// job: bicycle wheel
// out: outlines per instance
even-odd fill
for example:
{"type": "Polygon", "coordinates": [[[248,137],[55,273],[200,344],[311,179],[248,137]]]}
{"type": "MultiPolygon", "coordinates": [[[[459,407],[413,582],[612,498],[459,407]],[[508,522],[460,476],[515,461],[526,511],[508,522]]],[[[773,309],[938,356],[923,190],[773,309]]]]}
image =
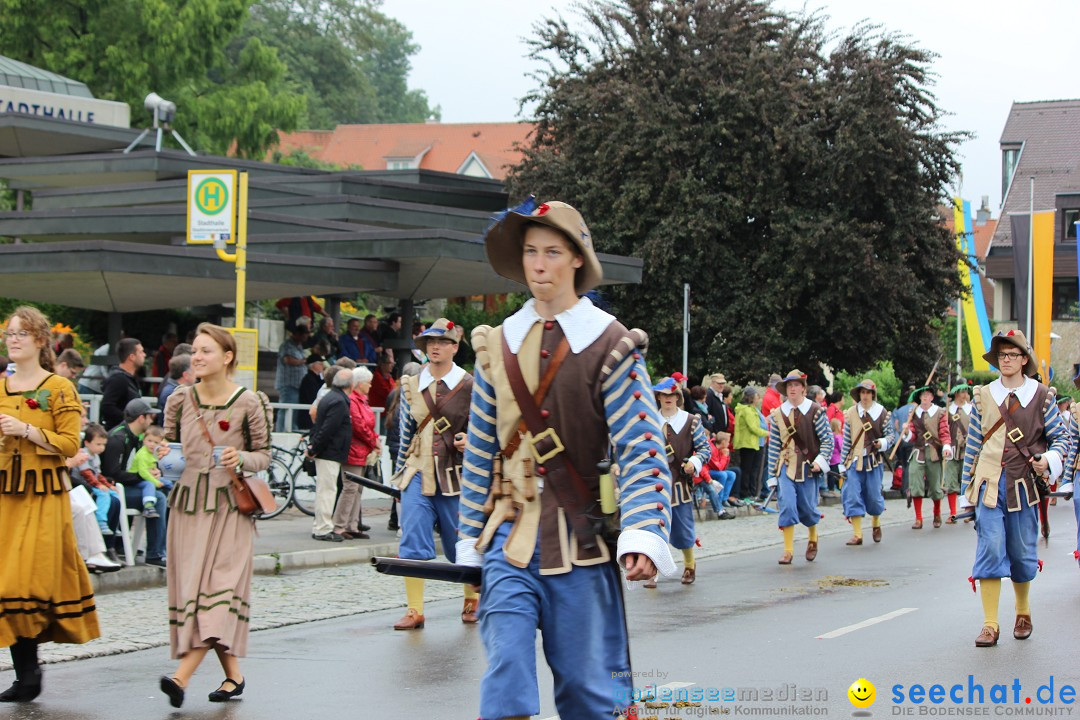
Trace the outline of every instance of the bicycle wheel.
{"type": "Polygon", "coordinates": [[[303,513],[309,516],[314,516],[314,510],[316,498],[316,483],[315,478],[309,475],[298,467],[292,474],[293,486],[292,504],[303,513]]]}
{"type": "Polygon", "coordinates": [[[286,464],[274,457],[264,476],[274,497],[276,507],[274,511],[262,515],[261,519],[269,519],[277,516],[288,507],[293,497],[293,478],[286,464]]]}

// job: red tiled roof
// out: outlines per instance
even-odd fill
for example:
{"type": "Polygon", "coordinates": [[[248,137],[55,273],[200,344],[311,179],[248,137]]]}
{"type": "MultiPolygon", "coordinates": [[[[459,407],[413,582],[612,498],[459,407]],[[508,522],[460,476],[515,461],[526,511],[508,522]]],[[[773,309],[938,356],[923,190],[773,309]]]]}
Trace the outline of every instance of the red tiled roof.
{"type": "Polygon", "coordinates": [[[1000,140],[1001,145],[1023,144],[1018,165],[1013,176],[1013,181],[1004,202],[1001,217],[1004,221],[999,223],[992,242],[996,246],[1012,246],[1010,213],[1029,213],[1031,198],[1028,178],[1035,176],[1034,199],[1035,212],[1056,209],[1056,194],[1080,192],[1080,99],[1032,102],[1014,102],[1000,140]]]}
{"type": "Polygon", "coordinates": [[[281,134],[280,150],[286,154],[294,150],[301,150],[319,160],[345,166],[354,165],[369,170],[387,169],[387,158],[414,157],[430,146],[420,165],[420,169],[455,173],[472,152],[476,153],[495,179],[505,178],[508,167],[521,161],[521,153],[512,149],[515,143],[524,143],[534,124],[521,122],[448,124],[440,123],[340,125],[332,131],[301,131],[281,134]]]}

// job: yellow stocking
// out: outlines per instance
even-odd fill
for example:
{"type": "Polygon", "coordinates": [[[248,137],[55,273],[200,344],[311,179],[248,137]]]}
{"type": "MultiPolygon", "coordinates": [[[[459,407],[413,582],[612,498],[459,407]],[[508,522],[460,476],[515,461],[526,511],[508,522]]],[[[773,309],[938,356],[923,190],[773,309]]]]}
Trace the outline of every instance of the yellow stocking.
{"type": "Polygon", "coordinates": [[[1029,596],[1030,586],[1030,582],[1025,582],[1021,583],[1013,582],[1015,597],[1016,613],[1019,615],[1031,615],[1029,596]]]}
{"type": "Polygon", "coordinates": [[[794,553],[794,526],[787,526],[782,528],[784,545],[785,552],[792,554],[794,553]]]}
{"type": "MultiPolygon", "coordinates": [[[[984,578],[979,580],[981,598],[984,611],[984,625],[990,626],[996,631],[1000,630],[998,619],[998,611],[1000,595],[1001,581],[999,578],[984,578]]],[[[1016,601],[1019,603],[1019,594],[1016,601]]]]}
{"type": "Polygon", "coordinates": [[[816,524],[808,528],[808,540],[812,542],[817,542],[818,538],[818,533],[816,524]]]}
{"type": "Polygon", "coordinates": [[[473,589],[473,586],[465,585],[464,596],[467,599],[474,599],[479,597],[479,593],[473,589]]]}
{"type": "Polygon", "coordinates": [[[684,560],[684,565],[686,569],[694,570],[695,566],[694,548],[683,549],[682,552],[684,560]]]}
{"type": "Polygon", "coordinates": [[[413,609],[422,615],[424,608],[424,580],[419,578],[412,578],[410,577],[405,579],[405,583],[408,606],[409,609],[413,609]]]}
{"type": "Polygon", "coordinates": [[[854,536],[858,538],[862,538],[862,516],[855,517],[851,517],[850,520],[852,527],[854,536]]]}
{"type": "Polygon", "coordinates": [[[879,515],[877,516],[871,516],[872,518],[872,527],[880,527],[880,517],[879,515]]]}

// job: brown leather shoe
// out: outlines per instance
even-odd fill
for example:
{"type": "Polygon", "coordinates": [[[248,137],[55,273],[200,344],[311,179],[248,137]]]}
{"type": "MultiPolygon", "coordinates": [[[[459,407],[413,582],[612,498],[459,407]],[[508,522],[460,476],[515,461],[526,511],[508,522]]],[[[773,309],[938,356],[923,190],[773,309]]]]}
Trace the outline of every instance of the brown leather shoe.
{"type": "Polygon", "coordinates": [[[685,568],[681,579],[682,584],[687,585],[691,584],[695,581],[696,577],[696,568],[685,568]]]}
{"type": "Polygon", "coordinates": [[[778,561],[778,564],[785,565],[789,565],[792,563],[793,557],[792,553],[788,552],[784,552],[781,557],[778,561]]]}
{"type": "Polygon", "coordinates": [[[812,562],[817,556],[818,544],[816,541],[808,541],[807,547],[805,555],[805,559],[812,562]]]}
{"type": "Polygon", "coordinates": [[[935,515],[933,518],[933,528],[940,528],[942,524],[942,519],[940,515],[935,515]]]}
{"type": "Polygon", "coordinates": [[[921,520],[916,520],[910,528],[914,530],[918,530],[922,529],[923,525],[923,521],[921,520]]]}
{"type": "Polygon", "coordinates": [[[653,589],[657,588],[657,580],[655,575],[653,577],[646,581],[644,585],[645,588],[653,589]]]}
{"type": "Polygon", "coordinates": [[[395,630],[406,630],[423,629],[425,622],[424,616],[414,609],[410,608],[402,619],[393,626],[395,630]]]}
{"type": "Polygon", "coordinates": [[[950,515],[946,521],[945,522],[946,524],[950,524],[950,525],[958,523],[957,522],[956,518],[954,515],[950,515]]]}
{"type": "Polygon", "coordinates": [[[881,542],[882,534],[882,530],[880,526],[876,526],[872,528],[872,538],[875,543],[881,542]]]}
{"type": "Polygon", "coordinates": [[[1013,635],[1015,639],[1022,640],[1029,638],[1032,632],[1033,628],[1030,615],[1017,615],[1014,627],[1013,635]]]}
{"type": "Polygon", "coordinates": [[[851,546],[859,546],[863,544],[863,538],[860,536],[854,536],[846,542],[846,545],[851,546]]]}
{"type": "Polygon", "coordinates": [[[463,608],[461,615],[461,619],[464,624],[474,624],[478,622],[478,617],[476,613],[478,605],[478,598],[465,598],[463,608]]]}
{"type": "Polygon", "coordinates": [[[981,632],[976,639],[975,644],[976,647],[989,647],[996,646],[999,636],[999,631],[987,625],[983,627],[981,632]]]}

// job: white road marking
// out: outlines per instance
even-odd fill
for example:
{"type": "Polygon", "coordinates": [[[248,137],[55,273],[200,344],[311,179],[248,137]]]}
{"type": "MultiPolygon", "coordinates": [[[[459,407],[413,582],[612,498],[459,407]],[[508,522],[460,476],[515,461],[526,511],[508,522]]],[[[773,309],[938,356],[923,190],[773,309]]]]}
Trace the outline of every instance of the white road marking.
{"type": "Polygon", "coordinates": [[[916,611],[918,608],[902,608],[892,612],[870,618],[861,622],[843,627],[818,636],[816,639],[832,639],[854,631],[862,629],[916,611]]]}
{"type": "MultiPolygon", "coordinates": [[[[660,686],[656,689],[667,688],[673,690],[694,685],[697,683],[683,682],[671,682],[660,686]]],[[[551,716],[547,718],[543,718],[542,720],[561,720],[557,714],[556,716],[551,716]]]]}

